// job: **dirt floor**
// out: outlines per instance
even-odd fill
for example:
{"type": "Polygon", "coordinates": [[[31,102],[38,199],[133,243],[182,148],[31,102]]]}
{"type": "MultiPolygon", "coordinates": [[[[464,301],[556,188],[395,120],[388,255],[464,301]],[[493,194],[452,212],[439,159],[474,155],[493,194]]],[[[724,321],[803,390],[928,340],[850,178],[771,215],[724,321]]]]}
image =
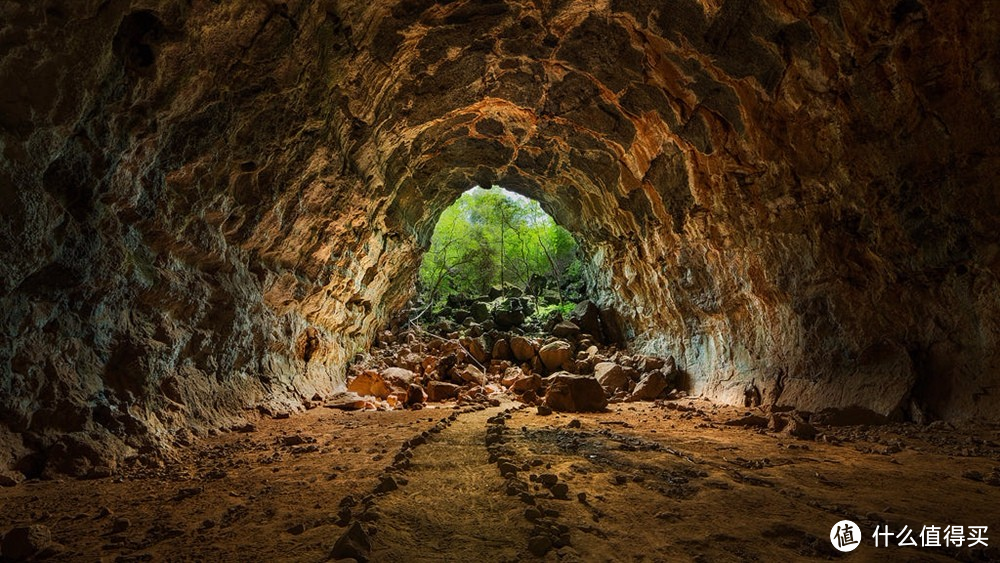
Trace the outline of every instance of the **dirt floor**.
{"type": "MultiPolygon", "coordinates": [[[[872,534],[878,524],[896,532],[909,525],[919,546],[923,526],[988,526],[985,538],[1000,530],[1000,433],[995,425],[953,429],[946,424],[819,428],[821,436],[809,441],[765,430],[724,424],[756,410],[719,406],[698,399],[612,404],[606,413],[537,415],[536,408],[507,403],[489,408],[442,404],[416,411],[350,412],[319,408],[281,420],[261,420],[248,432],[231,432],[197,442],[164,468],[93,481],[31,481],[0,489],[0,531],[36,524],[48,529],[57,545],[46,554],[54,561],[325,561],[347,530],[372,561],[784,561],[816,559],[863,561],[1000,561],[1000,536],[987,542],[990,547],[896,547],[875,547],[872,534]],[[864,537],[857,550],[843,555],[832,547],[829,536],[832,525],[845,518],[857,522],[864,537]]],[[[337,554],[350,553],[341,540],[337,554]]]]}

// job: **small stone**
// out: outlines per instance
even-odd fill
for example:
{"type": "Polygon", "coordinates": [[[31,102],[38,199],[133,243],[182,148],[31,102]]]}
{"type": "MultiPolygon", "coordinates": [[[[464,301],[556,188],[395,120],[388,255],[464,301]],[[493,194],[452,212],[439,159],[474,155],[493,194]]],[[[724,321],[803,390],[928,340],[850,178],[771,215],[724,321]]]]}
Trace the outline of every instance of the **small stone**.
{"type": "Polygon", "coordinates": [[[547,416],[552,414],[552,409],[545,405],[538,405],[537,407],[536,414],[540,416],[547,416]]]}
{"type": "Polygon", "coordinates": [[[578,419],[573,419],[568,423],[567,427],[570,428],[581,428],[582,426],[582,422],[578,419]]]}
{"type": "Polygon", "coordinates": [[[558,476],[554,474],[550,473],[546,473],[538,476],[537,480],[543,485],[547,487],[550,487],[554,485],[558,482],[558,476]]]}
{"type": "Polygon", "coordinates": [[[292,535],[298,535],[303,534],[306,528],[304,524],[300,523],[292,526],[287,529],[286,532],[292,535]]]}
{"type": "Polygon", "coordinates": [[[23,478],[18,474],[12,472],[0,471],[0,486],[5,487],[12,487],[17,485],[23,478]]]}
{"type": "Polygon", "coordinates": [[[726,421],[722,424],[729,426],[752,427],[764,427],[768,426],[769,420],[761,416],[755,415],[748,415],[743,417],[726,421]]]}
{"type": "Polygon", "coordinates": [[[985,476],[982,472],[975,470],[969,470],[962,473],[963,478],[979,482],[984,482],[985,476]]]}
{"type": "Polygon", "coordinates": [[[360,522],[355,521],[341,537],[336,542],[330,554],[331,558],[335,560],[340,560],[352,558],[362,563],[369,561],[369,556],[372,546],[370,538],[360,522]]]}
{"type": "Polygon", "coordinates": [[[792,416],[789,421],[786,431],[791,435],[797,438],[805,440],[813,440],[819,432],[810,424],[806,422],[798,416],[792,416]]]}
{"type": "Polygon", "coordinates": [[[505,477],[510,476],[516,475],[519,469],[518,467],[511,463],[507,462],[501,462],[498,466],[501,476],[505,477]]]}
{"type": "Polygon", "coordinates": [[[378,493],[386,493],[397,490],[399,488],[398,484],[396,480],[393,476],[389,475],[383,475],[380,479],[379,485],[376,487],[375,492],[378,493]]]}
{"type": "Polygon", "coordinates": [[[114,519],[112,526],[112,533],[121,533],[129,529],[131,525],[130,519],[122,517],[114,519]]]}
{"type": "Polygon", "coordinates": [[[540,557],[545,555],[552,547],[552,542],[547,536],[537,535],[528,540],[528,550],[534,555],[540,557]]]}
{"type": "Polygon", "coordinates": [[[550,490],[555,498],[564,500],[568,500],[568,496],[569,488],[566,483],[557,483],[552,486],[550,490]]]}

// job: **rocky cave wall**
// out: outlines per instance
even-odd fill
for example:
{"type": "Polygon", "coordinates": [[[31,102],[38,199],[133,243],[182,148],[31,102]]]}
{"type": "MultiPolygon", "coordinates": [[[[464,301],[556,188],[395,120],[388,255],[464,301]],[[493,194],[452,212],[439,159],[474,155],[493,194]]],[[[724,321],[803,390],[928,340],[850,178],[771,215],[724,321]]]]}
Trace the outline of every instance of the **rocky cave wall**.
{"type": "Polygon", "coordinates": [[[439,213],[470,185],[496,183],[535,198],[580,240],[591,260],[589,282],[602,305],[618,311],[635,348],[676,357],[695,393],[740,403],[747,384],[757,385],[767,402],[808,409],[856,405],[894,416],[995,419],[1000,411],[998,201],[1000,97],[996,7],[987,0],[936,5],[918,1],[811,0],[399,1],[46,0],[0,3],[0,110],[0,188],[4,202],[0,236],[0,462],[27,471],[87,474],[236,420],[250,408],[291,409],[341,388],[345,364],[410,297],[416,265],[439,213]]]}

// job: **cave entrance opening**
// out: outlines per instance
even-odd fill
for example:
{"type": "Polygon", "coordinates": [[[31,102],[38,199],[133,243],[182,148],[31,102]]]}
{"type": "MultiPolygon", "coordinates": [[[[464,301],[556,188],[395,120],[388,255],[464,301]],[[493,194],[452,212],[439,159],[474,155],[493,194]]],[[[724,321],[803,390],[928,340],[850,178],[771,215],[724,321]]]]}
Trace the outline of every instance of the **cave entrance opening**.
{"type": "Polygon", "coordinates": [[[554,318],[567,315],[586,297],[579,246],[571,233],[557,224],[542,208],[537,201],[498,186],[486,188],[475,186],[459,196],[440,216],[421,264],[417,281],[417,305],[424,323],[446,321],[469,327],[474,324],[485,325],[485,329],[537,331],[554,318]]]}

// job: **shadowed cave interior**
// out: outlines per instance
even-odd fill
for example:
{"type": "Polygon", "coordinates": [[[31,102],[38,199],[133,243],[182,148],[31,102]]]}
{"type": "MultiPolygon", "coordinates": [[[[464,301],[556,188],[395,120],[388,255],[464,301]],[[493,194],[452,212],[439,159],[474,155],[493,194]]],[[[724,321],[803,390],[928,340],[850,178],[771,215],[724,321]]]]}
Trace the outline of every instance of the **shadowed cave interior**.
{"type": "Polygon", "coordinates": [[[4,560],[431,560],[734,561],[854,557],[894,560],[996,561],[1000,553],[991,545],[878,546],[872,531],[932,525],[996,526],[1000,480],[1000,284],[998,16],[993,2],[933,3],[923,1],[533,0],[45,1],[0,3],[0,316],[0,556],[4,560]],[[566,319],[499,321],[509,296],[454,301],[463,316],[412,326],[419,266],[441,212],[472,186],[502,186],[538,202],[579,244],[584,295],[566,319]],[[844,518],[858,523],[865,538],[853,554],[834,549],[829,528],[844,518]]]}

